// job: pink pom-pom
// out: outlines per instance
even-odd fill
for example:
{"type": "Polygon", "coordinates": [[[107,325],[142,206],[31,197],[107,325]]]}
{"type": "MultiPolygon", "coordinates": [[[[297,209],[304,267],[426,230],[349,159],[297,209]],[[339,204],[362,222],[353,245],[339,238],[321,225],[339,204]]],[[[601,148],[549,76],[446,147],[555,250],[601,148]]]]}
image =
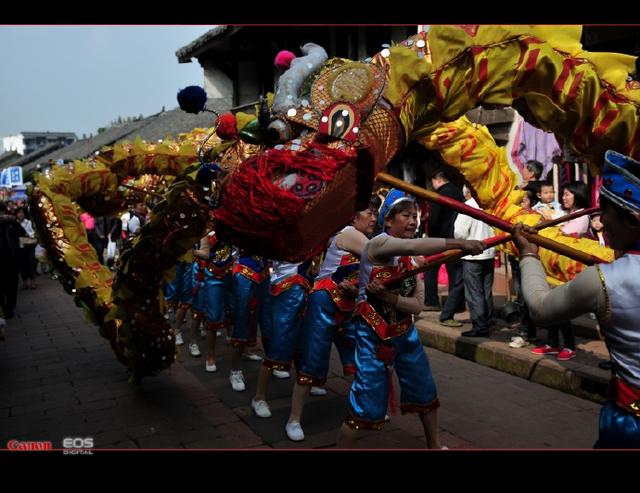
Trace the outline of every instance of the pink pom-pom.
{"type": "Polygon", "coordinates": [[[292,61],[296,58],[295,54],[291,52],[286,50],[282,50],[276,55],[274,63],[277,68],[284,69],[288,69],[292,61]]]}

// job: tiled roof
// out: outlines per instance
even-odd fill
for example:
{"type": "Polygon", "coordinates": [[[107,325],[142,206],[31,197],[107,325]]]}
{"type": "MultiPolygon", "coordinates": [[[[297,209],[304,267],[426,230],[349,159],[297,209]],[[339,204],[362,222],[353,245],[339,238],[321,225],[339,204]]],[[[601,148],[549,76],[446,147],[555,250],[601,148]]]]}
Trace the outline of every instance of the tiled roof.
{"type": "Polygon", "coordinates": [[[41,162],[43,156],[49,155],[50,153],[54,152],[64,146],[58,142],[52,143],[37,149],[23,156],[18,160],[13,163],[13,166],[22,166],[24,171],[24,166],[28,163],[35,161],[41,162]]]}
{"type": "MultiPolygon", "coordinates": [[[[43,164],[60,159],[69,160],[86,158],[102,148],[123,140],[133,141],[138,137],[146,141],[153,142],[171,136],[175,138],[180,133],[187,132],[199,127],[206,128],[213,126],[214,114],[209,112],[202,112],[196,115],[187,113],[176,108],[169,111],[159,113],[146,118],[109,129],[91,138],[79,140],[70,145],[36,156],[30,153],[21,165],[25,174],[34,170],[38,164],[43,164]]],[[[224,99],[210,99],[207,104],[208,108],[222,112],[229,110],[230,104],[224,99]]]]}
{"type": "Polygon", "coordinates": [[[22,157],[17,151],[13,150],[14,151],[7,151],[1,154],[0,155],[0,169],[15,165],[13,164],[22,158],[22,157]]]}
{"type": "Polygon", "coordinates": [[[24,131],[19,133],[24,137],[36,137],[41,136],[54,137],[64,137],[68,138],[77,139],[76,133],[66,132],[26,132],[24,131]]]}
{"type": "Polygon", "coordinates": [[[186,63],[190,62],[191,58],[195,57],[204,51],[210,42],[222,34],[230,35],[238,31],[242,27],[222,26],[215,26],[210,30],[190,43],[179,49],[175,53],[180,63],[186,63]]]}
{"type": "MultiPolygon", "coordinates": [[[[143,140],[151,142],[166,138],[168,136],[176,138],[179,133],[188,132],[195,128],[199,127],[204,128],[213,127],[214,123],[215,115],[209,112],[202,112],[198,114],[193,114],[187,113],[178,108],[173,109],[159,114],[144,126],[140,128],[131,135],[131,140],[134,140],[138,136],[143,140]]],[[[230,105],[226,100],[218,99],[210,99],[207,103],[207,108],[221,112],[229,111],[230,105]]]]}
{"type": "Polygon", "coordinates": [[[24,157],[29,159],[22,163],[24,174],[33,171],[38,164],[45,164],[52,160],[55,161],[59,159],[67,160],[80,159],[85,158],[104,147],[124,138],[145,124],[146,120],[154,117],[131,122],[125,124],[112,127],[90,138],[78,140],[70,145],[54,150],[44,155],[36,156],[32,153],[24,157]]]}

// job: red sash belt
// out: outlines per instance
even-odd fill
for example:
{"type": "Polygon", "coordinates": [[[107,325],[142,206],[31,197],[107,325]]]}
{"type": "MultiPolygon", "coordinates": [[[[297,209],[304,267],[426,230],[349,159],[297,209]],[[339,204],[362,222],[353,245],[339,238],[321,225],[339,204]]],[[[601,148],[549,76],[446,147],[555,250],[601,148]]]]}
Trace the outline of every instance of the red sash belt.
{"type": "Polygon", "coordinates": [[[233,274],[239,273],[250,280],[258,284],[259,284],[268,278],[270,274],[269,269],[265,267],[260,273],[257,273],[250,268],[245,265],[239,263],[234,266],[233,270],[233,274]]]}
{"type": "Polygon", "coordinates": [[[381,315],[377,313],[371,305],[364,300],[356,305],[355,314],[361,315],[366,322],[378,335],[381,339],[385,340],[402,335],[408,331],[412,324],[412,317],[410,316],[398,322],[389,324],[381,315]]]}
{"type": "Polygon", "coordinates": [[[640,389],[630,385],[620,378],[612,377],[612,382],[611,382],[614,393],[615,402],[619,407],[623,408],[636,416],[640,418],[640,389]]]}
{"type": "Polygon", "coordinates": [[[349,312],[353,310],[355,306],[355,300],[346,298],[344,295],[343,291],[335,282],[331,277],[327,277],[315,282],[312,291],[319,291],[323,290],[327,291],[333,301],[340,311],[349,312]]]}
{"type": "Polygon", "coordinates": [[[296,285],[300,285],[308,291],[311,287],[309,281],[303,276],[299,274],[295,274],[294,276],[287,277],[278,283],[271,286],[271,295],[276,296],[296,285]]]}

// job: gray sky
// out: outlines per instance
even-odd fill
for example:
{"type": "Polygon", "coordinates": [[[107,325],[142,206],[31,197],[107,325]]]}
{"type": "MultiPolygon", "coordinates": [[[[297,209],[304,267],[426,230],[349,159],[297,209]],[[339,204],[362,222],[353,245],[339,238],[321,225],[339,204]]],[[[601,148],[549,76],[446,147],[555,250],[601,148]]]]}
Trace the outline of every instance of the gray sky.
{"type": "Polygon", "coordinates": [[[80,139],[83,133],[88,135],[120,116],[146,116],[158,112],[164,106],[169,109],[177,106],[176,93],[187,85],[203,85],[203,71],[196,59],[189,64],[179,64],[174,52],[209,30],[211,26],[194,26],[0,26],[0,137],[16,134],[23,131],[75,132],[80,139]]]}

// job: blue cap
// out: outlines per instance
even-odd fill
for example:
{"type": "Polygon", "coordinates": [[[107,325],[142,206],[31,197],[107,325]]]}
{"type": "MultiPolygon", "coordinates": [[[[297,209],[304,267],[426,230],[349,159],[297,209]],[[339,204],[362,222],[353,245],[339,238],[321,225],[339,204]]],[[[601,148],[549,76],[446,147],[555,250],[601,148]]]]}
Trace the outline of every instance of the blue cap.
{"type": "Polygon", "coordinates": [[[410,200],[415,202],[415,198],[409,194],[400,190],[396,189],[391,189],[388,193],[384,201],[379,210],[377,221],[378,223],[378,228],[383,229],[384,225],[384,221],[391,207],[397,203],[402,200],[410,200]]]}
{"type": "Polygon", "coordinates": [[[612,202],[621,207],[630,211],[640,213],[640,179],[634,173],[640,175],[640,162],[629,157],[611,150],[608,150],[605,155],[605,161],[602,173],[603,180],[600,194],[612,202]]]}

